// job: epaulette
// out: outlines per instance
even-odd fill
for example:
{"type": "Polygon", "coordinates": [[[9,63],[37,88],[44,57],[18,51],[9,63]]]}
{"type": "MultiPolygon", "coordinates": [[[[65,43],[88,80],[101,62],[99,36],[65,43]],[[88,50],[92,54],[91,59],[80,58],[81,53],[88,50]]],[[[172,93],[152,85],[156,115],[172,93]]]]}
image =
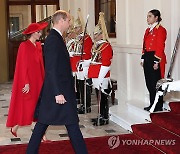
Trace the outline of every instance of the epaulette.
{"type": "Polygon", "coordinates": [[[158,29],[159,28],[161,24],[160,23],[156,25],[156,29],[158,29]]]}

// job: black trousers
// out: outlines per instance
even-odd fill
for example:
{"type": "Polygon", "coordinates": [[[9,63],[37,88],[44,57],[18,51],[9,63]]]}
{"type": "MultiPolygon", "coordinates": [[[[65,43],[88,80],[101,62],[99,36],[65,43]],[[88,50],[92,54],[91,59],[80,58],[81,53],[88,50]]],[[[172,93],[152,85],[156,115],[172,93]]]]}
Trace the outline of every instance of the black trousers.
{"type": "MultiPolygon", "coordinates": [[[[150,106],[152,106],[154,102],[156,93],[156,87],[157,81],[161,79],[160,65],[157,70],[154,70],[153,66],[154,64],[154,52],[145,52],[144,55],[144,66],[143,64],[145,79],[147,88],[149,92],[150,96],[150,106]]],[[[162,95],[159,99],[159,100],[155,108],[155,110],[157,110],[162,109],[163,105],[163,98],[162,95]]]]}
{"type": "MultiPolygon", "coordinates": [[[[84,139],[83,138],[82,134],[79,127],[78,122],[77,124],[67,125],[65,125],[68,132],[69,137],[71,141],[71,143],[76,154],[88,154],[84,139]]],[[[27,149],[26,154],[38,154],[38,152],[41,141],[42,138],[45,133],[46,130],[49,125],[44,124],[37,122],[34,128],[33,133],[30,139],[27,149]]]]}
{"type": "MultiPolygon", "coordinates": [[[[101,91],[101,95],[100,108],[100,113],[103,118],[108,119],[109,117],[109,106],[108,99],[108,95],[104,93],[101,91]]],[[[98,88],[97,90],[96,88],[96,93],[98,99],[99,92],[98,88]]]]}
{"type": "MultiPolygon", "coordinates": [[[[92,87],[90,86],[91,84],[91,79],[87,79],[86,82],[90,84],[86,85],[86,105],[87,109],[89,107],[91,107],[91,97],[92,87]]],[[[79,80],[77,81],[78,85],[78,89],[80,96],[81,103],[84,107],[85,102],[84,104],[84,88],[85,80],[79,80]]]]}

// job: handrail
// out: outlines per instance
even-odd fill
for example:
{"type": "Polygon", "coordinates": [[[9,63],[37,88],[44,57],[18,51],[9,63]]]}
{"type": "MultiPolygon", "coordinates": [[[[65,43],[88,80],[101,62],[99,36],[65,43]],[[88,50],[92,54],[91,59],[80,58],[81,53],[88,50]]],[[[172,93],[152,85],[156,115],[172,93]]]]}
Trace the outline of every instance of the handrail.
{"type": "MultiPolygon", "coordinates": [[[[13,39],[22,35],[22,32],[28,27],[25,28],[13,33],[14,34],[10,34],[9,38],[12,39],[13,39]]],[[[50,16],[46,18],[38,22],[38,23],[45,22],[51,22],[52,18],[52,16],[50,16]]]]}

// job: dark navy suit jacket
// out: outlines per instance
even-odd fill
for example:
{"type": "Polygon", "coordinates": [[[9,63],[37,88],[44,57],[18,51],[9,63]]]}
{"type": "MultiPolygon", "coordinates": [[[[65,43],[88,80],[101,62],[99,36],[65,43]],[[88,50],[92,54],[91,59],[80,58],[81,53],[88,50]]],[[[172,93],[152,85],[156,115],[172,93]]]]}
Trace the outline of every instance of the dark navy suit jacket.
{"type": "Polygon", "coordinates": [[[45,77],[44,86],[43,84],[41,99],[39,109],[38,122],[45,124],[52,125],[65,125],[74,124],[79,122],[79,119],[77,113],[77,106],[75,94],[74,85],[71,67],[70,64],[70,60],[68,52],[66,48],[66,46],[62,37],[56,30],[52,29],[45,41],[44,47],[45,67],[45,77]],[[65,98],[67,102],[66,103],[61,105],[56,103],[55,96],[60,95],[60,94],[64,95],[65,98]]]}

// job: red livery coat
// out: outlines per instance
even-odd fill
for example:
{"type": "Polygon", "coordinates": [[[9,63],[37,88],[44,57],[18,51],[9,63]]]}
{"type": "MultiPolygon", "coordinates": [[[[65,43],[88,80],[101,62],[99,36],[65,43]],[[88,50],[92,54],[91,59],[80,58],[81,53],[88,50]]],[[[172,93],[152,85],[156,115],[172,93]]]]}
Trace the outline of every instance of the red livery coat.
{"type": "MultiPolygon", "coordinates": [[[[100,52],[99,56],[96,62],[100,63],[102,64],[95,64],[91,63],[88,70],[88,78],[98,78],[101,66],[110,66],[111,64],[111,60],[113,56],[113,51],[111,46],[109,42],[103,42],[105,43],[101,44],[99,49],[98,49],[100,52]]],[[[108,71],[108,72],[105,77],[105,78],[110,77],[110,71],[108,71]]]]}
{"type": "MultiPolygon", "coordinates": [[[[93,45],[91,37],[87,34],[85,35],[84,44],[84,53],[85,53],[82,58],[82,60],[86,60],[91,58],[91,53],[92,43],[93,45]]],[[[73,72],[77,72],[77,63],[81,60],[81,56],[79,55],[75,55],[74,57],[70,57],[71,67],[73,72]]]]}
{"type": "Polygon", "coordinates": [[[151,29],[147,28],[144,35],[144,40],[142,53],[143,55],[146,49],[146,52],[150,52],[155,51],[155,55],[154,55],[160,63],[161,77],[164,78],[165,71],[166,57],[164,50],[165,48],[165,42],[167,33],[165,28],[160,25],[157,25],[150,33],[149,30],[151,29]]]}
{"type": "Polygon", "coordinates": [[[12,127],[16,125],[22,126],[31,124],[34,118],[34,113],[35,109],[41,89],[43,84],[44,76],[44,68],[42,52],[41,43],[37,42],[36,41],[36,46],[29,40],[26,41],[21,43],[19,47],[18,52],[16,63],[16,67],[15,71],[11,98],[9,110],[8,117],[6,125],[8,127],[12,127]],[[22,93],[22,88],[23,88],[25,84],[29,84],[30,89],[29,93],[25,94],[22,93]]]}

